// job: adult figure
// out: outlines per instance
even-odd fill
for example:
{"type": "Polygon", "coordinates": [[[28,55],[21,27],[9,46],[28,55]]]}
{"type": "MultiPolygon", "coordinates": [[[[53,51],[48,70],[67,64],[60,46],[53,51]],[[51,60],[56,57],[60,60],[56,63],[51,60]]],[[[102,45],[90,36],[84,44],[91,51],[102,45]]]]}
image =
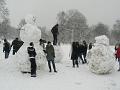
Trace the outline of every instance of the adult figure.
{"type": "Polygon", "coordinates": [[[118,72],[119,70],[120,72],[120,44],[119,44],[116,51],[116,58],[118,58],[119,66],[118,72]]]}
{"type": "Polygon", "coordinates": [[[19,46],[19,42],[18,38],[14,38],[16,39],[12,41],[11,48],[13,45],[13,54],[14,56],[16,52],[17,53],[19,46]]]}
{"type": "Polygon", "coordinates": [[[49,40],[46,47],[46,51],[45,51],[47,55],[46,57],[48,62],[49,72],[52,72],[51,65],[52,62],[52,65],[55,73],[56,71],[57,73],[55,63],[54,61],[55,55],[54,47],[52,46],[50,41],[49,40]]]}
{"type": "Polygon", "coordinates": [[[59,33],[58,30],[58,26],[60,25],[56,24],[52,29],[51,31],[53,35],[53,45],[57,45],[57,37],[59,33]]]}
{"type": "Polygon", "coordinates": [[[72,48],[71,56],[72,64],[73,62],[73,66],[74,68],[76,64],[78,68],[79,67],[78,62],[78,52],[79,54],[78,49],[79,47],[77,43],[75,42],[72,43],[72,47],[71,50],[72,48]]]}
{"type": "Polygon", "coordinates": [[[87,63],[86,56],[87,54],[87,50],[88,46],[85,40],[83,42],[83,52],[84,62],[87,63]]]}
{"type": "Polygon", "coordinates": [[[92,45],[93,46],[91,42],[89,45],[89,50],[92,49],[92,45]]]}
{"type": "Polygon", "coordinates": [[[115,55],[116,61],[118,59],[117,56],[117,49],[119,48],[119,44],[117,43],[115,46],[115,55]]]}
{"type": "Polygon", "coordinates": [[[27,49],[28,55],[29,53],[29,58],[31,65],[31,77],[36,77],[36,69],[37,65],[36,67],[36,61],[35,56],[36,58],[36,53],[33,42],[31,42],[29,47],[27,49]]]}
{"type": "Polygon", "coordinates": [[[84,48],[83,44],[80,43],[79,46],[79,50],[78,48],[79,52],[78,57],[82,60],[82,64],[84,64],[85,63],[82,56],[83,56],[84,48]]]}
{"type": "Polygon", "coordinates": [[[39,42],[41,44],[39,45],[43,47],[43,50],[45,50],[45,46],[46,40],[40,39],[39,42]]]}
{"type": "Polygon", "coordinates": [[[6,40],[8,39],[4,39],[3,48],[3,52],[5,52],[5,58],[6,60],[9,56],[10,50],[11,50],[10,43],[6,40]]]}

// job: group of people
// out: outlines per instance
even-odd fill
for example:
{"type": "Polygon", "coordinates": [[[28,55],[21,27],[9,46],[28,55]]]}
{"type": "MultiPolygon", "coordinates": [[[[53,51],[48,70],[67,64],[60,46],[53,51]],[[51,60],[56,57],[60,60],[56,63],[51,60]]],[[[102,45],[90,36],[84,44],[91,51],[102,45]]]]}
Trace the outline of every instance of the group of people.
{"type": "MultiPolygon", "coordinates": [[[[50,41],[48,41],[46,47],[45,47],[44,43],[46,43],[46,41],[41,39],[39,41],[41,46],[43,47],[43,50],[46,55],[46,58],[48,62],[49,72],[52,72],[51,63],[52,65],[55,73],[56,72],[57,72],[54,60],[55,56],[55,53],[54,48],[50,41]]],[[[5,51],[5,58],[6,60],[9,56],[10,50],[11,52],[11,47],[13,47],[13,55],[15,55],[19,49],[23,44],[24,42],[20,40],[17,38],[14,40],[13,39],[11,46],[10,43],[6,40],[8,39],[4,39],[3,50],[4,53],[5,51]]],[[[37,69],[36,60],[36,55],[37,55],[36,51],[34,47],[34,43],[32,42],[31,41],[28,47],[27,46],[27,50],[29,57],[29,58],[31,65],[31,77],[36,77],[36,67],[37,69]]]]}
{"type": "MultiPolygon", "coordinates": [[[[44,53],[46,54],[46,58],[48,62],[49,72],[52,72],[51,64],[51,62],[54,70],[54,72],[57,72],[54,60],[55,56],[55,53],[54,48],[50,41],[48,41],[46,47],[44,47],[44,42],[44,40],[40,39],[40,45],[45,48],[43,48],[44,53]]],[[[29,57],[31,64],[31,77],[36,77],[36,67],[37,67],[35,58],[37,54],[35,48],[34,49],[34,44],[35,43],[31,42],[29,47],[27,49],[28,55],[29,53],[29,57]]]]}
{"type": "Polygon", "coordinates": [[[17,38],[14,40],[13,40],[11,45],[10,46],[10,41],[9,43],[7,39],[4,39],[3,50],[4,53],[5,51],[5,58],[6,60],[9,56],[9,52],[10,53],[12,46],[13,48],[13,55],[15,55],[19,49],[23,44],[24,42],[20,40],[17,38]]]}
{"type": "MultiPolygon", "coordinates": [[[[51,31],[53,35],[53,44],[52,46],[51,42],[50,41],[46,42],[45,40],[41,39],[39,40],[40,44],[43,48],[44,54],[46,54],[46,58],[48,62],[49,72],[52,72],[51,64],[52,64],[54,72],[57,72],[54,60],[55,58],[55,51],[53,46],[53,45],[54,45],[57,45],[57,35],[59,34],[58,30],[58,26],[60,25],[56,24],[52,29],[51,31]],[[44,42],[45,43],[47,43],[47,45],[45,46],[44,42]]],[[[79,67],[79,63],[82,62],[82,64],[88,63],[87,62],[86,57],[88,48],[89,50],[92,49],[92,45],[93,46],[91,42],[89,45],[88,45],[85,40],[81,43],[77,42],[73,42],[71,46],[71,58],[73,66],[74,68],[75,66],[79,67]]],[[[10,43],[6,40],[8,39],[4,39],[3,50],[4,53],[5,51],[5,58],[6,60],[9,56],[9,52],[10,53],[12,46],[13,48],[13,53],[11,54],[15,55],[23,44],[24,44],[24,42],[20,40],[17,37],[14,41],[13,39],[11,46],[10,43]]],[[[31,41],[28,47],[27,46],[27,50],[29,57],[29,58],[31,65],[31,77],[36,77],[36,67],[37,69],[36,60],[36,55],[37,55],[34,45],[33,41],[32,43],[31,41]]],[[[115,48],[116,52],[116,59],[118,59],[119,63],[119,70],[117,71],[120,71],[120,43],[118,46],[117,44],[115,48]]]]}
{"type": "Polygon", "coordinates": [[[89,48],[85,40],[81,43],[77,42],[73,42],[72,44],[71,53],[71,59],[73,63],[73,67],[75,67],[76,64],[78,68],[79,66],[79,61],[80,63],[79,59],[79,57],[82,62],[82,64],[83,64],[87,63],[86,56],[88,47],[90,50],[92,47],[92,43],[90,43],[89,48]]]}

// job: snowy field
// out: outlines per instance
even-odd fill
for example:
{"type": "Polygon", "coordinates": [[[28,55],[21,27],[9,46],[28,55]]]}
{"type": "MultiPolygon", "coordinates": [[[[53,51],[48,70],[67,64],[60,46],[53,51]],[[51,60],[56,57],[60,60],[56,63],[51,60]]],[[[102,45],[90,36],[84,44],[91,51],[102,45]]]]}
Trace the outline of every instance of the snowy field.
{"type": "MultiPolygon", "coordinates": [[[[72,68],[72,63],[69,57],[70,47],[69,45],[61,45],[62,53],[63,57],[60,63],[56,63],[56,68],[57,66],[58,73],[53,73],[55,72],[50,73],[48,72],[49,70],[47,69],[43,71],[43,70],[37,72],[37,77],[35,78],[30,77],[30,74],[23,74],[16,69],[12,66],[16,60],[9,59],[5,60],[4,58],[4,54],[2,52],[2,45],[0,45],[0,90],[120,90],[120,72],[117,71],[118,65],[116,61],[116,65],[115,70],[113,73],[105,75],[97,75],[93,73],[90,72],[87,65],[82,65],[81,63],[79,68],[72,68]],[[12,70],[13,69],[15,70],[12,70]]],[[[56,55],[56,57],[58,56],[60,55],[56,55]]],[[[19,59],[21,58],[16,58],[19,59]]]]}

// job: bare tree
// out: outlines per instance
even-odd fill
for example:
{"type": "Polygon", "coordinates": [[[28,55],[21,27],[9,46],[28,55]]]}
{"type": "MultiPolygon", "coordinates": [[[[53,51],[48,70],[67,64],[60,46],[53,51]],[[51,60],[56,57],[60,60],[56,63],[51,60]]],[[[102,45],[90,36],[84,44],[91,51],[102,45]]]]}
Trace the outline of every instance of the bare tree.
{"type": "Polygon", "coordinates": [[[61,42],[66,42],[64,43],[68,42],[66,43],[73,41],[79,41],[85,39],[86,30],[88,30],[88,25],[87,25],[85,16],[77,10],[75,9],[71,10],[69,10],[66,12],[63,11],[59,13],[57,17],[58,17],[59,29],[59,34],[60,32],[59,39],[61,42]]]}
{"type": "Polygon", "coordinates": [[[9,32],[8,27],[10,25],[9,16],[9,10],[7,9],[5,0],[0,0],[0,33],[2,37],[6,37],[9,32]]]}
{"type": "Polygon", "coordinates": [[[116,44],[116,43],[120,42],[120,20],[117,20],[115,24],[114,23],[113,28],[111,32],[112,42],[112,44],[116,44]]]}

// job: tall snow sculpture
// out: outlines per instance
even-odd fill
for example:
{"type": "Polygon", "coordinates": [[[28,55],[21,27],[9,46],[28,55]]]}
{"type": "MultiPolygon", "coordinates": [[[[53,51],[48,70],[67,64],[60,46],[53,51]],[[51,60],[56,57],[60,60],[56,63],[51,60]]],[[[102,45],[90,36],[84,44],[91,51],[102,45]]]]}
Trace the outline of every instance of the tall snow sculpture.
{"type": "Polygon", "coordinates": [[[37,55],[36,57],[37,69],[41,69],[41,70],[45,68],[46,57],[43,51],[43,48],[39,45],[39,41],[41,38],[41,31],[37,26],[35,22],[36,18],[34,16],[30,15],[28,15],[25,19],[26,24],[24,25],[20,31],[20,37],[21,39],[24,43],[16,55],[16,56],[18,59],[20,66],[20,70],[23,71],[30,71],[30,63],[27,51],[27,47],[28,47],[30,42],[33,42],[34,44],[34,45],[37,55]]]}
{"type": "Polygon", "coordinates": [[[90,71],[97,74],[106,74],[111,72],[112,71],[113,71],[115,63],[114,53],[112,51],[109,45],[109,38],[108,40],[107,36],[103,35],[101,36],[99,36],[95,38],[96,41],[93,48],[89,51],[87,56],[88,64],[90,71]]]}

